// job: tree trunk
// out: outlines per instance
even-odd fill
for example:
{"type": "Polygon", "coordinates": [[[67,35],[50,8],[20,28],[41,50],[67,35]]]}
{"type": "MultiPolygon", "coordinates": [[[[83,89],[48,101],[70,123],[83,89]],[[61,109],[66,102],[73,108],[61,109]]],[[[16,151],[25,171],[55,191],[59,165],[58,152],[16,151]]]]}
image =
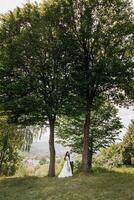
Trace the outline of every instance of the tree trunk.
{"type": "Polygon", "coordinates": [[[0,176],[3,172],[2,171],[2,167],[5,155],[7,147],[8,139],[8,134],[6,134],[3,141],[3,147],[1,151],[0,158],[0,176]]]}
{"type": "Polygon", "coordinates": [[[50,117],[49,120],[50,130],[49,143],[50,157],[49,171],[48,174],[49,177],[54,177],[55,175],[55,152],[54,137],[54,130],[55,122],[56,118],[54,117],[50,117]]]}
{"type": "Polygon", "coordinates": [[[88,110],[85,117],[84,130],[84,137],[83,148],[82,163],[82,168],[84,173],[88,173],[90,170],[90,158],[89,143],[89,136],[90,122],[90,118],[91,110],[88,110]]]}
{"type": "Polygon", "coordinates": [[[2,166],[4,157],[4,153],[2,152],[1,151],[0,162],[0,176],[2,173],[2,166]]]}
{"type": "MultiPolygon", "coordinates": [[[[91,132],[90,136],[91,134],[90,140],[89,138],[90,141],[90,145],[89,156],[89,160],[90,164],[89,162],[89,168],[92,169],[92,164],[93,150],[93,136],[91,132]]],[[[89,129],[89,131],[90,131],[90,130],[89,129]]]]}

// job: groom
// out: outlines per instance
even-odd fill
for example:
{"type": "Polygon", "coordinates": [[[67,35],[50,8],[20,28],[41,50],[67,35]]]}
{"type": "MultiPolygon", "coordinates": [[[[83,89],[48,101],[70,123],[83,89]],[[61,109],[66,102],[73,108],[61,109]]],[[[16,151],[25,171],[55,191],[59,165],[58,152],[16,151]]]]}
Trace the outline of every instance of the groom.
{"type": "Polygon", "coordinates": [[[73,175],[74,163],[74,157],[73,152],[74,151],[70,150],[70,164],[72,172],[73,175]]]}

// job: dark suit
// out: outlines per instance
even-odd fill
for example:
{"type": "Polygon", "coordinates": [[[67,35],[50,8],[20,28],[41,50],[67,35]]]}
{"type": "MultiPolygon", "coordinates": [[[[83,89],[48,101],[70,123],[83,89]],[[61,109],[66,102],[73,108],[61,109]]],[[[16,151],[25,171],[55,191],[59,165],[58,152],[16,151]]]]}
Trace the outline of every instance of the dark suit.
{"type": "Polygon", "coordinates": [[[70,161],[71,171],[72,169],[72,173],[73,175],[74,163],[73,161],[70,161]]]}

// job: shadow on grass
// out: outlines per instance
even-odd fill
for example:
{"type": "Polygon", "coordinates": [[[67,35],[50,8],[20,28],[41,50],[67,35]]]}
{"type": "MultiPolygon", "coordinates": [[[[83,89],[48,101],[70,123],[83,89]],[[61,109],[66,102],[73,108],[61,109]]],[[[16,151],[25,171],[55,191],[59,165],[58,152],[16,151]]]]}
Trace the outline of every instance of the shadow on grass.
{"type": "MultiPolygon", "coordinates": [[[[74,174],[74,176],[73,177],[63,178],[53,177],[53,178],[45,176],[43,177],[34,176],[16,177],[12,177],[0,178],[0,191],[3,190],[9,189],[10,190],[18,188],[18,189],[27,190],[31,188],[35,188],[37,190],[41,190],[39,189],[45,186],[46,187],[52,187],[56,186],[56,184],[62,187],[63,187],[63,184],[68,183],[66,184],[73,182],[79,182],[92,179],[96,179],[100,177],[105,180],[110,179],[110,178],[114,179],[118,177],[120,181],[123,177],[123,180],[125,180],[125,178],[129,180],[130,179],[134,181],[134,173],[130,172],[130,168],[127,172],[126,168],[119,168],[109,169],[98,167],[95,168],[93,168],[92,172],[88,174],[85,174],[81,172],[79,173],[74,174]]],[[[134,168],[131,169],[134,170],[134,168]]]]}
{"type": "Polygon", "coordinates": [[[75,200],[85,200],[89,199],[88,196],[92,200],[96,199],[103,200],[130,200],[134,199],[134,193],[133,189],[134,181],[134,174],[114,172],[105,170],[101,170],[101,172],[99,171],[86,175],[82,173],[77,174],[72,177],[59,179],[58,177],[51,178],[49,177],[38,177],[34,176],[20,177],[16,177],[4,178],[0,179],[0,200],[42,200],[46,199],[53,200],[64,200],[68,199],[75,200]],[[130,194],[132,198],[128,198],[128,194],[130,194]]]}
{"type": "Polygon", "coordinates": [[[92,176],[107,174],[107,173],[110,174],[127,174],[134,175],[134,168],[129,168],[125,167],[124,169],[124,167],[120,168],[113,168],[109,169],[102,167],[94,167],[91,171],[91,172],[86,174],[82,172],[78,172],[74,173],[73,177],[63,178],[59,179],[58,176],[52,177],[45,176],[41,177],[37,176],[31,176],[17,177],[13,176],[9,177],[0,177],[0,183],[4,183],[4,182],[6,183],[14,181],[17,182],[29,181],[44,180],[50,181],[51,179],[51,181],[60,180],[74,179],[78,177],[85,176],[85,177],[92,176]]]}

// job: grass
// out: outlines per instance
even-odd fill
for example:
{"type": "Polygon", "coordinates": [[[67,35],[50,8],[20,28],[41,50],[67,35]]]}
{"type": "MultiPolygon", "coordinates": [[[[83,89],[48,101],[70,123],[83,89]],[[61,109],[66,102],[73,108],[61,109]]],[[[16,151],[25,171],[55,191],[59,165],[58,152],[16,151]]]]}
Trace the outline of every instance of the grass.
{"type": "Polygon", "coordinates": [[[134,174],[134,168],[128,167],[123,167],[119,168],[113,168],[112,171],[114,172],[123,173],[134,174]]]}
{"type": "MultiPolygon", "coordinates": [[[[46,165],[29,166],[27,166],[27,167],[23,165],[19,167],[19,168],[16,173],[17,178],[18,177],[33,176],[42,177],[47,176],[49,167],[49,164],[44,164],[46,165]]],[[[58,162],[60,163],[56,163],[56,175],[58,175],[60,173],[61,169],[63,166],[63,162],[58,162]]]]}
{"type": "Polygon", "coordinates": [[[23,177],[1,178],[0,181],[0,200],[134,200],[134,174],[122,173],[112,172],[108,173],[94,174],[86,176],[82,174],[76,175],[73,177],[60,179],[56,178],[40,177],[23,177]]]}

